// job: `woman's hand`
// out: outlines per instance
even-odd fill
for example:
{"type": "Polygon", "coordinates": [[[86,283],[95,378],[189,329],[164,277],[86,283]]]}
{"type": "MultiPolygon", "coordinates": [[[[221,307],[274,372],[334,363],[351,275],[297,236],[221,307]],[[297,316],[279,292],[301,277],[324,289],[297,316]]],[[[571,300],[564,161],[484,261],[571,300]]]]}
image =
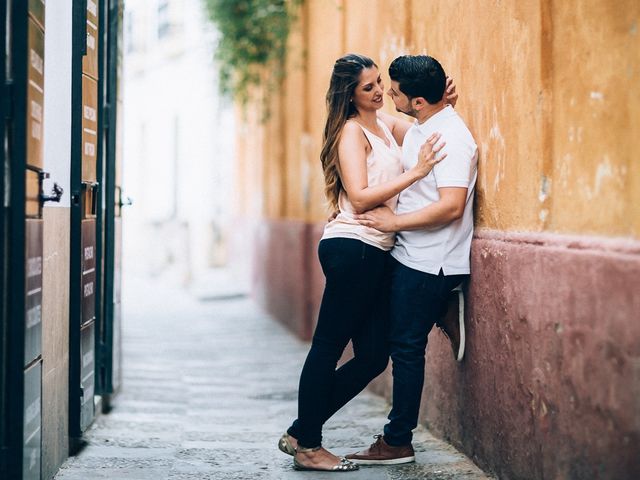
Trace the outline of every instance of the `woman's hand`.
{"type": "Polygon", "coordinates": [[[451,77],[446,77],[446,83],[444,96],[445,102],[449,104],[455,108],[458,98],[458,94],[456,91],[456,85],[451,77]]]}
{"type": "Polygon", "coordinates": [[[442,142],[436,146],[442,135],[438,133],[433,133],[422,146],[418,155],[418,160],[416,164],[413,168],[421,177],[428,175],[435,165],[445,158],[447,154],[437,155],[437,154],[446,144],[446,142],[442,142]]]}

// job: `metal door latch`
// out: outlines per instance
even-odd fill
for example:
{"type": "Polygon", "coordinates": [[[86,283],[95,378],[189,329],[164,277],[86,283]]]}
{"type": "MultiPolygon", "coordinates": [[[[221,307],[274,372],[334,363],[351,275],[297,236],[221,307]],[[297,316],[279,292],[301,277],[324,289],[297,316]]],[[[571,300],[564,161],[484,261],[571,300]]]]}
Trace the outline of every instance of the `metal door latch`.
{"type": "MultiPolygon", "coordinates": [[[[55,181],[52,188],[51,194],[47,195],[43,193],[41,187],[41,192],[39,196],[41,203],[48,202],[59,202],[64,192],[63,188],[59,186],[55,181]]],[[[44,179],[48,179],[51,175],[47,172],[39,172],[41,186],[44,179]]]]}
{"type": "Polygon", "coordinates": [[[121,187],[120,186],[116,186],[116,190],[117,204],[120,209],[124,206],[129,206],[133,205],[133,199],[130,197],[123,195],[123,191],[121,187]]]}
{"type": "Polygon", "coordinates": [[[49,195],[40,194],[40,200],[43,202],[60,202],[60,200],[62,196],[64,191],[62,187],[61,187],[56,183],[54,182],[53,188],[51,194],[49,195]]]}

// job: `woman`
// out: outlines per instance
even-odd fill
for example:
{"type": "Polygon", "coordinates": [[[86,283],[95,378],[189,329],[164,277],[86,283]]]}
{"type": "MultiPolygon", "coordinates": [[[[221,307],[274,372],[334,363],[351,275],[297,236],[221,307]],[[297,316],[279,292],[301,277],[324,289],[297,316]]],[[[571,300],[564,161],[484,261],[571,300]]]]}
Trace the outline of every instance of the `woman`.
{"type": "Polygon", "coordinates": [[[387,331],[389,289],[385,272],[389,251],[394,243],[393,234],[383,233],[357,223],[352,216],[383,204],[394,210],[398,194],[414,182],[426,176],[444,155],[434,158],[443,145],[434,146],[440,136],[434,135],[423,145],[417,165],[403,173],[400,144],[410,124],[378,112],[383,105],[383,85],[377,65],[370,59],[360,55],[350,54],[336,60],[327,94],[328,114],[321,157],[325,181],[325,192],[331,207],[339,212],[326,226],[318,251],[326,282],[317,324],[311,347],[300,377],[298,417],[280,440],[279,449],[294,456],[294,468],[308,470],[353,471],[357,465],[334,455],[321,446],[322,427],[326,420],[362,390],[368,383],[385,369],[388,362],[387,331]],[[336,370],[337,363],[351,339],[355,357],[336,370]]]}

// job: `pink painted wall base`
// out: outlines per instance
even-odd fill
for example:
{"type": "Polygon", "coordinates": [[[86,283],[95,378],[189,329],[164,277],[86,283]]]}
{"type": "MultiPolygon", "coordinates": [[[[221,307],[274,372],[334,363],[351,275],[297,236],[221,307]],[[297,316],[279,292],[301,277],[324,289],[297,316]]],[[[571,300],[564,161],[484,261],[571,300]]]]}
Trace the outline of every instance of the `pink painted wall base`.
{"type": "Polygon", "coordinates": [[[640,296],[637,291],[640,274],[640,247],[637,243],[543,235],[507,234],[479,231],[472,246],[472,277],[467,298],[468,349],[463,364],[455,364],[444,342],[433,342],[428,349],[426,381],[423,399],[422,419],[434,433],[447,439],[483,466],[505,478],[640,479],[640,296]]]}

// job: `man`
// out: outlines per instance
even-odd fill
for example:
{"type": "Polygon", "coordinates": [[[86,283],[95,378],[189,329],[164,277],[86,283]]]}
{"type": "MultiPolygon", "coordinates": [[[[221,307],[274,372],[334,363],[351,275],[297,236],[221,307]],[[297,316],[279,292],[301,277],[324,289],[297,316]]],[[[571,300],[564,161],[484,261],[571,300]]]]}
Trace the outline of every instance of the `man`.
{"type": "Polygon", "coordinates": [[[415,455],[411,443],[413,430],[417,425],[423,383],[427,337],[432,327],[441,317],[451,292],[467,278],[470,272],[469,257],[473,228],[473,194],[477,173],[477,147],[471,133],[455,110],[442,99],[447,77],[440,63],[430,56],[399,56],[390,66],[391,87],[388,92],[398,111],[414,117],[416,121],[406,134],[403,144],[403,165],[406,170],[416,163],[420,147],[432,133],[439,132],[447,145],[440,151],[447,155],[428,175],[400,193],[396,214],[384,206],[358,216],[360,223],[384,231],[398,231],[392,254],[390,350],[393,363],[393,405],[382,435],[367,450],[346,456],[350,460],[362,464],[398,464],[415,461],[415,455]]]}

